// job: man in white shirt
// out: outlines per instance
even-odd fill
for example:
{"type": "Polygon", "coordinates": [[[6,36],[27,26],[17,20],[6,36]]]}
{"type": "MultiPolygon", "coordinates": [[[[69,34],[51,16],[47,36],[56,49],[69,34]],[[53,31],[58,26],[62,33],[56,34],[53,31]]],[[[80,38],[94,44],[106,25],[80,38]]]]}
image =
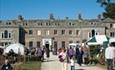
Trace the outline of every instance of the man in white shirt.
{"type": "Polygon", "coordinates": [[[107,63],[107,70],[113,70],[113,59],[115,58],[115,54],[114,49],[115,51],[113,43],[110,43],[109,47],[106,48],[105,52],[105,56],[107,63]]]}

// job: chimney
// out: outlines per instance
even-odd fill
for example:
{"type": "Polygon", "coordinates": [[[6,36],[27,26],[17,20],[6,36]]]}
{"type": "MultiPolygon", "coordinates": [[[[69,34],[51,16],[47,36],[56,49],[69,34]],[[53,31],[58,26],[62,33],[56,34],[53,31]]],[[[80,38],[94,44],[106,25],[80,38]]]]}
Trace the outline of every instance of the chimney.
{"type": "Polygon", "coordinates": [[[19,21],[23,21],[24,19],[21,14],[20,16],[19,14],[18,19],[19,21]]]}
{"type": "Polygon", "coordinates": [[[52,12],[49,16],[49,19],[54,20],[55,19],[53,14],[52,12]]]}
{"type": "Polygon", "coordinates": [[[78,16],[78,20],[82,20],[82,16],[79,12],[78,16]]]}
{"type": "Polygon", "coordinates": [[[102,18],[101,14],[100,13],[97,17],[98,20],[101,20],[102,18]]]}
{"type": "Polygon", "coordinates": [[[65,17],[66,20],[70,19],[68,18],[70,17],[65,17]]]}

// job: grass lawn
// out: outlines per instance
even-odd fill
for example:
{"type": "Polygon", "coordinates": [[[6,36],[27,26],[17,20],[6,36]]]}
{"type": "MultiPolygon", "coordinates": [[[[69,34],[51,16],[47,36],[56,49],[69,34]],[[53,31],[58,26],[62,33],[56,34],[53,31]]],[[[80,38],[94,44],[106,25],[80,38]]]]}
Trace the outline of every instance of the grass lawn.
{"type": "Polygon", "coordinates": [[[28,62],[24,64],[23,63],[20,67],[20,70],[41,70],[41,62],[36,62],[38,61],[34,62],[28,62]]]}

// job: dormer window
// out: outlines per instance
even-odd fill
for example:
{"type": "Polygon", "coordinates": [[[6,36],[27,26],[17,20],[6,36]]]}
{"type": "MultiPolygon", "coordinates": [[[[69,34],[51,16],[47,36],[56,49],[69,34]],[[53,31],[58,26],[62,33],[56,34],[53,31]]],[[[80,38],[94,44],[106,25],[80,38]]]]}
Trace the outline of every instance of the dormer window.
{"type": "Polygon", "coordinates": [[[42,21],[41,23],[37,23],[38,25],[42,25],[42,21]]]}
{"type": "Polygon", "coordinates": [[[11,25],[11,22],[6,22],[6,25],[11,25]]]}
{"type": "Polygon", "coordinates": [[[47,27],[48,26],[48,22],[46,22],[47,27]]]}
{"type": "Polygon", "coordinates": [[[91,25],[93,25],[93,22],[91,22],[91,25]]]}
{"type": "Polygon", "coordinates": [[[69,23],[70,27],[72,24],[70,21],[69,23]]]}

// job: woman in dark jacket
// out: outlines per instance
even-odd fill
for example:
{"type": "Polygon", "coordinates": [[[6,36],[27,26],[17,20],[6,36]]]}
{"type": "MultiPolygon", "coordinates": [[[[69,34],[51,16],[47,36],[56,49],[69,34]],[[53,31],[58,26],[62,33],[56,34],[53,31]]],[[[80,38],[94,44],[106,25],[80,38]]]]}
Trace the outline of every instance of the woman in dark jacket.
{"type": "Polygon", "coordinates": [[[83,50],[80,48],[76,48],[76,54],[77,62],[81,67],[81,65],[83,62],[83,50]]]}
{"type": "Polygon", "coordinates": [[[11,65],[7,59],[6,58],[5,63],[2,67],[1,70],[13,70],[11,65]]]}

